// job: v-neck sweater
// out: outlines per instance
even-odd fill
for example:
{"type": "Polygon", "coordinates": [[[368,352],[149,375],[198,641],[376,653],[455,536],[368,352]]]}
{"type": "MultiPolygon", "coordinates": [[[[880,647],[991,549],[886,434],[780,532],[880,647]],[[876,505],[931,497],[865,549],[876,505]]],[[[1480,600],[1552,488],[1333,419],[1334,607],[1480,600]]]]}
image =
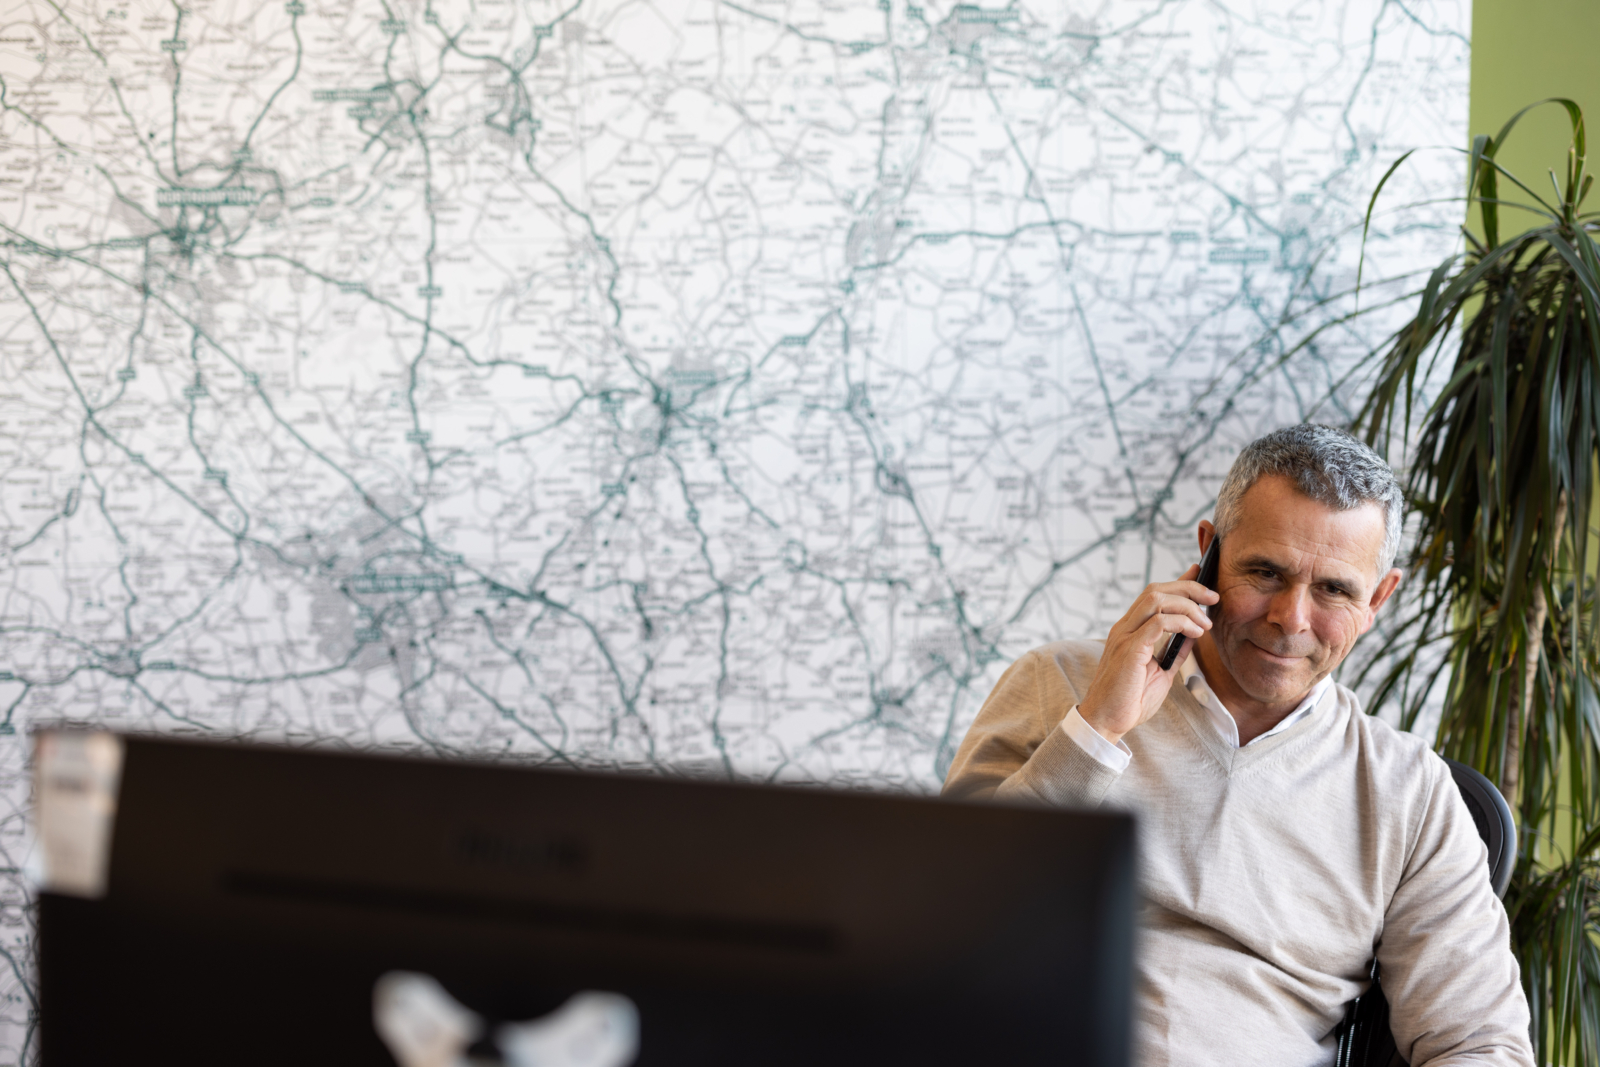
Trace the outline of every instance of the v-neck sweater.
{"type": "Polygon", "coordinates": [[[1011,665],[984,704],[951,765],[944,788],[946,796],[1127,809],[1138,815],[1143,906],[1137,967],[1138,1045],[1144,1067],[1205,1064],[1326,1065],[1333,1061],[1335,1033],[1347,1002],[1366,989],[1370,962],[1377,955],[1398,1048],[1411,1064],[1532,1065],[1528,1013],[1503,907],[1489,884],[1485,848],[1445,764],[1423,741],[1362,713],[1357,697],[1343,686],[1310,717],[1238,749],[1225,743],[1188,689],[1175,684],[1156,715],[1123,737],[1133,757],[1121,775],[1099,763],[1056,726],[1087,690],[1104,645],[1073,640],[1038,648],[1011,665]]]}

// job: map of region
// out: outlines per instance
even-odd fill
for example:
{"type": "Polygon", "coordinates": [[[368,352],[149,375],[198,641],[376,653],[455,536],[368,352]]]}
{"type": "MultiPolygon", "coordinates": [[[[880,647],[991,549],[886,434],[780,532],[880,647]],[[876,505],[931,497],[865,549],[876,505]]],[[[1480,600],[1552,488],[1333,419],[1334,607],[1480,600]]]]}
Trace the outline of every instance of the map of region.
{"type": "Polygon", "coordinates": [[[1234,451],[1265,429],[1306,418],[1346,421],[1361,401],[1359,362],[1400,321],[1405,293],[1457,242],[1468,79],[1468,0],[1067,0],[966,3],[854,0],[0,0],[0,920],[0,1065],[36,1059],[26,733],[56,723],[932,793],[964,731],[1007,662],[1045,640],[1101,634],[1146,582],[1179,572],[1234,451]],[[1421,148],[1391,179],[1360,260],[1367,198],[1392,161],[1421,148]]]}

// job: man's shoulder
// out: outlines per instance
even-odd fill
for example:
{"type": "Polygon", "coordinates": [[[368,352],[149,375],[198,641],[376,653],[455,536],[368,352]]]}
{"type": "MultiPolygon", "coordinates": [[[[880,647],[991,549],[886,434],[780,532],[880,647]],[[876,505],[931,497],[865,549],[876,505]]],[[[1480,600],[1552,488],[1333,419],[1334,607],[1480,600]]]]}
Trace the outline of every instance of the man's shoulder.
{"type": "Polygon", "coordinates": [[[1031,653],[1049,657],[1086,657],[1093,662],[1097,662],[1105,647],[1105,641],[1101,639],[1063,639],[1044,644],[1031,650],[1031,653]]]}
{"type": "Polygon", "coordinates": [[[1104,650],[1105,644],[1103,640],[1078,639],[1067,639],[1048,643],[1030,650],[1023,659],[1033,659],[1041,666],[1051,663],[1064,674],[1076,685],[1085,685],[1092,677],[1104,650]]]}
{"type": "Polygon", "coordinates": [[[1358,759],[1367,766],[1375,784],[1391,789],[1428,790],[1437,782],[1449,776],[1449,768],[1433,750],[1428,740],[1420,735],[1401,730],[1381,717],[1365,713],[1358,697],[1346,687],[1336,683],[1337,700],[1348,713],[1347,742],[1354,747],[1358,759]]]}

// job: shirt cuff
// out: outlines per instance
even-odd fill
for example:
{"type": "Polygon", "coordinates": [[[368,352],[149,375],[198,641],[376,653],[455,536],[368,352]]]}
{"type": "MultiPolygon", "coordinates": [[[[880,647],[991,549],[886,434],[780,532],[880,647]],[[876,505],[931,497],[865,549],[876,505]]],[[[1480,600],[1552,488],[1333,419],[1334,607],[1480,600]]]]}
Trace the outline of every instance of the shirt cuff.
{"type": "Polygon", "coordinates": [[[1131,750],[1122,740],[1114,744],[1104,737],[1084,720],[1075,704],[1061,721],[1060,727],[1075,743],[1079,748],[1101,765],[1118,774],[1126,770],[1132,758],[1131,750]]]}

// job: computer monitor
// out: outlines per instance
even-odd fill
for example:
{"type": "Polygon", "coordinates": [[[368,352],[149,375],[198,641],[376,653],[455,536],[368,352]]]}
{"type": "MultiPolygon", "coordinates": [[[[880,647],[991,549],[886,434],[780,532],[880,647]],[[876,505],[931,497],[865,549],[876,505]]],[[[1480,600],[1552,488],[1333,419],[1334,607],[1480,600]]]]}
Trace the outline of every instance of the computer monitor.
{"type": "MultiPolygon", "coordinates": [[[[636,1009],[637,1047],[623,1059],[653,1065],[1126,1064],[1129,1051],[1135,885],[1133,820],[1125,814],[1060,811],[853,792],[129,736],[122,739],[107,866],[73,891],[41,894],[39,942],[43,1063],[48,1067],[117,1063],[394,1065],[396,1058],[374,1027],[374,991],[386,974],[426,975],[487,1024],[545,1017],[582,990],[612,994],[636,1009]]],[[[490,1063],[505,1053],[484,1038],[466,1058],[490,1063]]]]}

